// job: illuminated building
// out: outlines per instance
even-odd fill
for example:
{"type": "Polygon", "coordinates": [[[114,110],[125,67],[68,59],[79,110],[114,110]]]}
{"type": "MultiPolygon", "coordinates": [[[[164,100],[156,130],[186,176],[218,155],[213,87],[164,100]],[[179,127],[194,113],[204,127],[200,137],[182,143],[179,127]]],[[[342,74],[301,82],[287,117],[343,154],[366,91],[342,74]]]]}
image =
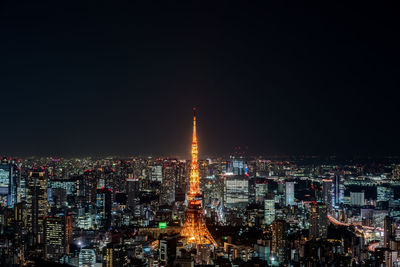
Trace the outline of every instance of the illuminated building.
{"type": "Polygon", "coordinates": [[[128,263],[126,248],[123,246],[118,244],[110,243],[106,245],[105,251],[104,262],[103,266],[106,267],[119,267],[128,266],[127,261],[128,263]]]}
{"type": "Polygon", "coordinates": [[[325,204],[321,203],[315,203],[310,206],[310,216],[309,235],[310,239],[321,238],[327,238],[328,227],[327,208],[325,204]]]}
{"type": "Polygon", "coordinates": [[[385,248],[389,248],[390,246],[390,241],[392,237],[393,233],[393,221],[391,217],[390,216],[386,216],[384,219],[384,240],[383,245],[385,248]]]}
{"type": "Polygon", "coordinates": [[[233,175],[227,175],[224,179],[224,203],[225,207],[230,208],[244,208],[248,205],[249,199],[249,189],[248,184],[249,184],[247,176],[233,175]]]}
{"type": "Polygon", "coordinates": [[[198,146],[196,130],[196,117],[194,113],[193,122],[193,133],[192,146],[191,153],[192,157],[190,173],[190,183],[189,192],[187,196],[188,202],[188,206],[186,210],[186,216],[184,225],[181,231],[181,236],[186,237],[188,244],[202,245],[206,244],[210,244],[217,245],[214,239],[207,228],[202,214],[202,196],[200,192],[199,179],[198,156],[198,146]]]}
{"type": "Polygon", "coordinates": [[[323,201],[326,205],[329,211],[330,210],[332,209],[332,180],[330,179],[323,179],[323,201]]]}
{"type": "Polygon", "coordinates": [[[44,236],[45,254],[46,258],[55,258],[59,255],[65,253],[65,223],[63,218],[47,217],[44,221],[44,236]]]}
{"type": "Polygon", "coordinates": [[[67,246],[67,252],[69,252],[69,245],[72,243],[73,239],[73,228],[72,224],[73,220],[71,213],[68,213],[65,217],[65,238],[67,246]]]}
{"type": "Polygon", "coordinates": [[[97,190],[97,194],[96,209],[97,209],[96,222],[100,225],[105,229],[109,228],[111,224],[111,194],[111,190],[109,189],[103,188],[97,190]]]}
{"type": "Polygon", "coordinates": [[[285,202],[287,206],[293,206],[294,204],[294,182],[286,182],[285,186],[285,190],[286,202],[285,202]]]}
{"type": "Polygon", "coordinates": [[[42,242],[43,232],[43,218],[47,217],[49,206],[47,199],[47,181],[44,170],[33,170],[29,172],[28,177],[27,210],[27,227],[29,232],[32,233],[35,239],[38,238],[36,242],[40,243],[42,242]]]}
{"type": "Polygon", "coordinates": [[[269,197],[268,195],[264,202],[264,223],[268,225],[270,225],[275,219],[275,201],[273,196],[271,194],[269,197]]]}
{"type": "Polygon", "coordinates": [[[165,166],[163,172],[163,180],[162,178],[163,183],[160,194],[160,205],[171,205],[175,200],[175,170],[174,166],[165,166]]]}
{"type": "Polygon", "coordinates": [[[14,166],[14,164],[8,162],[5,158],[0,164],[0,205],[6,206],[13,207],[13,205],[17,203],[17,177],[16,166],[14,166]]]}
{"type": "Polygon", "coordinates": [[[282,262],[284,260],[286,253],[286,245],[288,225],[287,225],[286,221],[282,220],[276,220],[272,223],[271,227],[272,233],[272,248],[271,250],[278,260],[278,262],[282,262]]]}
{"type": "Polygon", "coordinates": [[[363,206],[364,204],[364,192],[350,192],[350,204],[353,206],[363,206]]]}
{"type": "Polygon", "coordinates": [[[265,181],[261,183],[255,183],[255,203],[262,204],[265,198],[267,193],[268,193],[268,185],[265,181]]]}
{"type": "Polygon", "coordinates": [[[140,185],[139,179],[131,177],[130,177],[126,179],[127,191],[127,207],[133,210],[134,210],[135,207],[137,203],[139,196],[140,188],[139,184],[140,185]]]}
{"type": "Polygon", "coordinates": [[[95,250],[91,248],[82,248],[80,251],[78,259],[79,261],[79,267],[95,267],[96,265],[96,257],[95,250]]]}
{"type": "Polygon", "coordinates": [[[342,176],[339,174],[335,174],[332,180],[333,181],[332,194],[332,202],[333,206],[338,207],[339,207],[342,202],[343,204],[344,196],[344,188],[342,176]]]}
{"type": "Polygon", "coordinates": [[[242,157],[239,157],[239,158],[231,156],[231,160],[229,163],[228,171],[233,173],[235,175],[243,175],[247,174],[247,168],[242,157]]]}
{"type": "Polygon", "coordinates": [[[386,201],[393,200],[394,198],[394,193],[393,188],[389,187],[381,186],[377,186],[377,201],[386,201]]]}
{"type": "Polygon", "coordinates": [[[154,166],[152,166],[151,171],[151,180],[154,181],[162,182],[162,166],[158,165],[154,166]]]}

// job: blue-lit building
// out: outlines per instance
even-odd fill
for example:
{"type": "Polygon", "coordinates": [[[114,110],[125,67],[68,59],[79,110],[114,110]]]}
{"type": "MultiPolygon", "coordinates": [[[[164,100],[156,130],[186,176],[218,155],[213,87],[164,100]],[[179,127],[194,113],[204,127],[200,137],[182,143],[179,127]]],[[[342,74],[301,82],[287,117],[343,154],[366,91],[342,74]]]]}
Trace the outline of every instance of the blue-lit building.
{"type": "Polygon", "coordinates": [[[17,202],[17,170],[16,166],[9,162],[5,159],[0,164],[0,205],[5,206],[13,207],[17,202]]]}

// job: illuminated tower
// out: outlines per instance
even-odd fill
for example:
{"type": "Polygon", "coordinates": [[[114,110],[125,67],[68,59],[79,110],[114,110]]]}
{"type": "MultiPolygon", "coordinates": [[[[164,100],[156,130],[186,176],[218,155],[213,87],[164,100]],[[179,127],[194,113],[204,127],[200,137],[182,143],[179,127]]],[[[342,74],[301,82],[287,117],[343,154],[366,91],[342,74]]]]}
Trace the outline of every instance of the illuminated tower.
{"type": "Polygon", "coordinates": [[[193,135],[191,153],[192,159],[191,163],[190,176],[190,184],[188,197],[188,206],[186,212],[186,218],[184,226],[181,232],[182,236],[187,238],[187,242],[190,244],[202,245],[209,244],[217,245],[214,239],[207,228],[202,214],[202,196],[200,192],[199,181],[198,151],[198,147],[196,131],[196,117],[194,113],[193,122],[193,135]]]}

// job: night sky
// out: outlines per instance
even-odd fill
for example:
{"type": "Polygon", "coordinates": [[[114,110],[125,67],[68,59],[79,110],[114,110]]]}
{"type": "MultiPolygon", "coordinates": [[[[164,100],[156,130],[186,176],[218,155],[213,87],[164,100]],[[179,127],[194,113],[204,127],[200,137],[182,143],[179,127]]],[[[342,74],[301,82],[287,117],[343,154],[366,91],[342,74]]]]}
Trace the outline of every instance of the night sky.
{"type": "Polygon", "coordinates": [[[192,106],[197,106],[200,156],[232,153],[235,146],[248,147],[248,154],[280,155],[392,155],[400,153],[399,130],[399,94],[400,60],[399,21],[396,7],[376,2],[370,6],[365,2],[349,5],[326,0],[307,5],[276,1],[244,1],[240,3],[228,1],[182,1],[180,5],[145,1],[109,1],[80,1],[72,3],[68,1],[0,1],[0,71],[1,107],[0,154],[11,156],[45,155],[52,156],[119,155],[155,155],[188,156],[190,147],[192,106]]]}

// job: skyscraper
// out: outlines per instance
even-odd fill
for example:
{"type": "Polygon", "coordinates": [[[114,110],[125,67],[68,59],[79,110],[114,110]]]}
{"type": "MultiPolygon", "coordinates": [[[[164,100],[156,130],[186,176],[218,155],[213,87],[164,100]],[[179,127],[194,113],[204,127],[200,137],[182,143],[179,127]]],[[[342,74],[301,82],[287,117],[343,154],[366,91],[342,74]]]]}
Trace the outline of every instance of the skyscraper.
{"type": "Polygon", "coordinates": [[[336,207],[338,207],[343,203],[344,195],[344,187],[341,175],[338,173],[336,174],[335,174],[332,180],[333,181],[332,200],[332,205],[336,207]]]}
{"type": "Polygon", "coordinates": [[[264,202],[264,223],[268,225],[270,225],[275,219],[275,201],[273,195],[268,195],[264,202]]]}
{"type": "Polygon", "coordinates": [[[286,205],[289,206],[293,206],[294,204],[294,182],[286,182],[285,187],[286,205]]]}
{"type": "Polygon", "coordinates": [[[45,253],[45,257],[55,259],[59,255],[65,252],[65,244],[66,246],[65,237],[65,222],[63,218],[55,217],[47,217],[44,221],[44,237],[45,253]]]}
{"type": "Polygon", "coordinates": [[[103,229],[107,229],[110,227],[111,223],[111,194],[111,190],[106,188],[102,188],[104,189],[98,189],[97,192],[97,196],[96,207],[97,211],[96,220],[98,224],[99,226],[100,224],[103,229]]]}
{"type": "Polygon", "coordinates": [[[196,130],[196,117],[194,113],[193,120],[193,133],[192,146],[191,153],[192,157],[190,173],[190,183],[189,192],[187,197],[188,201],[188,205],[186,213],[185,223],[181,232],[181,236],[186,237],[188,244],[202,245],[207,244],[212,244],[217,246],[217,244],[207,228],[202,214],[202,196],[200,192],[199,179],[198,156],[198,146],[196,130]]]}
{"type": "Polygon", "coordinates": [[[315,203],[311,205],[310,210],[310,222],[309,235],[310,239],[321,238],[327,238],[328,227],[327,208],[325,204],[321,203],[315,203]]]}
{"type": "Polygon", "coordinates": [[[332,180],[330,179],[323,179],[323,201],[326,205],[329,212],[332,208],[332,180]]]}
{"type": "Polygon", "coordinates": [[[79,253],[78,262],[78,266],[81,267],[95,267],[96,265],[96,257],[95,250],[92,248],[82,248],[79,253]]]}
{"type": "Polygon", "coordinates": [[[389,248],[390,246],[390,241],[392,237],[393,225],[393,221],[391,217],[390,216],[386,216],[384,219],[384,240],[383,245],[385,248],[389,248]]]}
{"type": "Polygon", "coordinates": [[[246,176],[234,175],[228,175],[230,176],[225,176],[224,181],[224,203],[225,207],[232,208],[244,208],[248,205],[249,199],[249,194],[248,179],[246,176]]]}
{"type": "Polygon", "coordinates": [[[271,249],[274,255],[278,258],[278,262],[282,262],[285,258],[287,249],[286,248],[287,232],[288,226],[285,220],[276,220],[272,223],[271,227],[272,233],[272,249],[271,249]]]}
{"type": "Polygon", "coordinates": [[[0,164],[0,205],[6,206],[13,207],[13,205],[17,203],[17,173],[16,166],[10,162],[9,163],[7,159],[3,159],[0,164]]]}
{"type": "Polygon", "coordinates": [[[27,230],[32,234],[39,244],[43,241],[43,218],[47,217],[49,206],[47,199],[47,180],[44,169],[38,169],[36,170],[31,170],[28,175],[27,212],[27,230]]]}

